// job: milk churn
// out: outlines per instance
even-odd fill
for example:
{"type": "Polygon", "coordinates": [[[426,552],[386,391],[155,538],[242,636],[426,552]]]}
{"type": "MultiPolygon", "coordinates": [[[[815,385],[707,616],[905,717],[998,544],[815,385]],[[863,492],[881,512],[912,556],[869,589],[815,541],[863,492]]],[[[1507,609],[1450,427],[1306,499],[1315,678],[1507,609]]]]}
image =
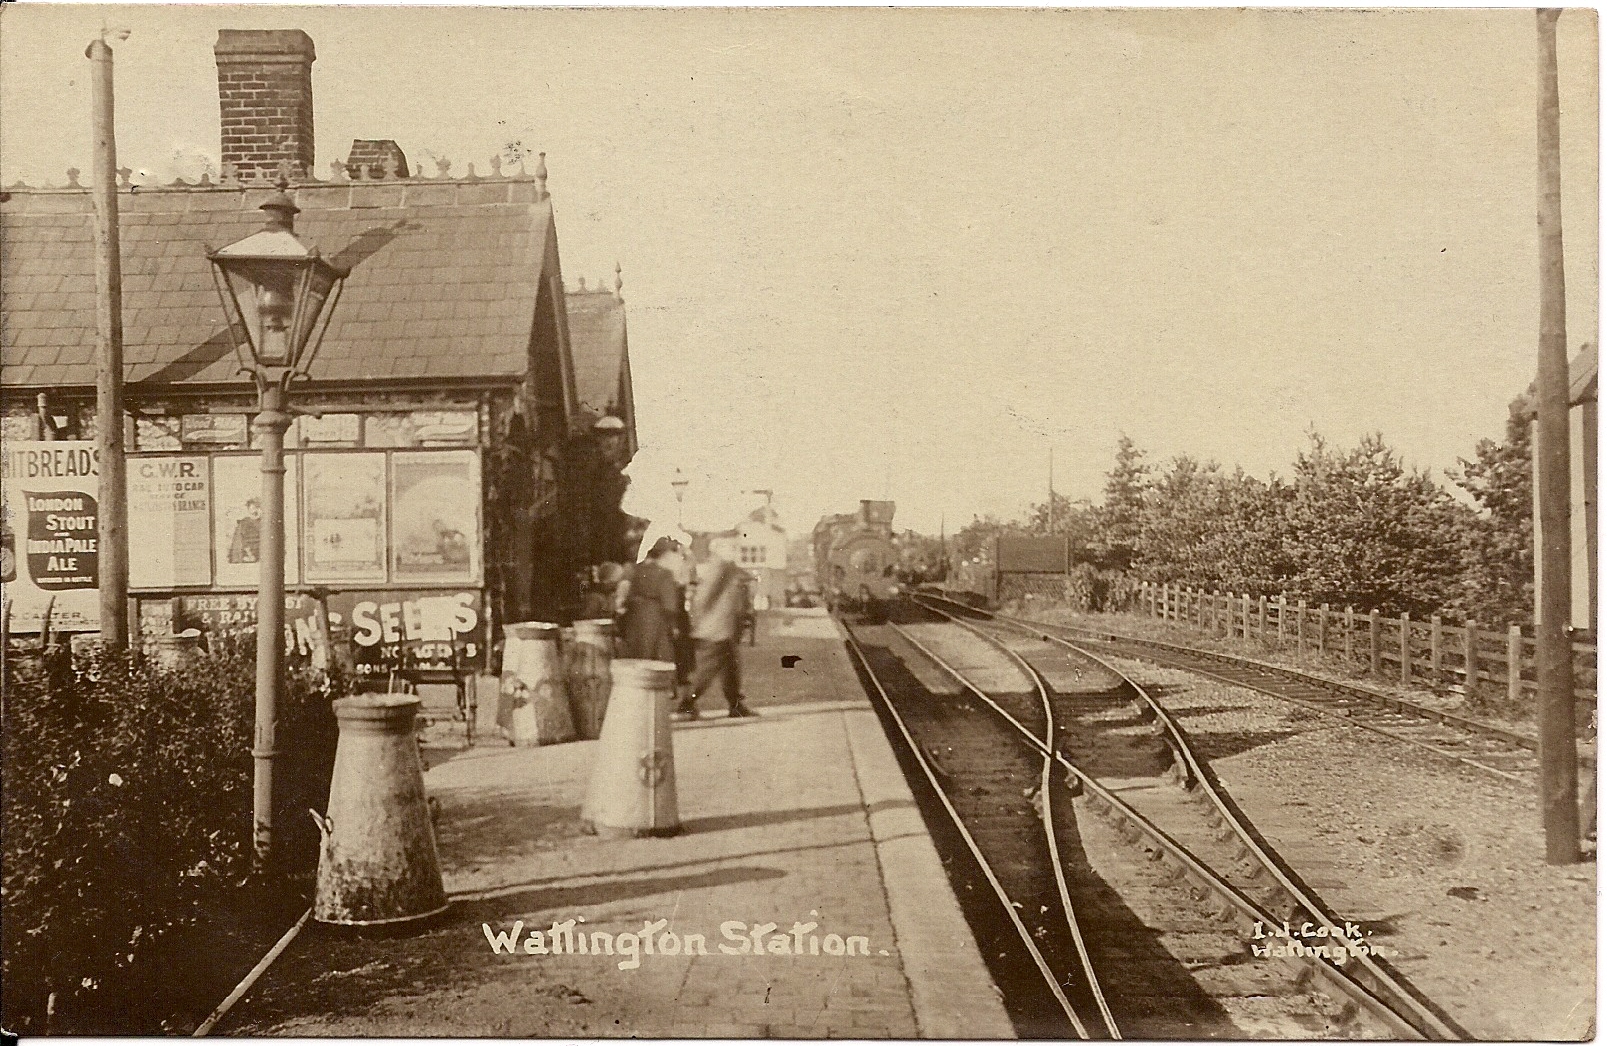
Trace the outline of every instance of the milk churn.
{"type": "Polygon", "coordinates": [[[614,622],[606,619],[578,619],[573,626],[573,639],[566,652],[566,666],[569,697],[577,731],[581,739],[596,739],[600,737],[610,693],[614,622]]]}
{"type": "Polygon", "coordinates": [[[340,732],[326,817],[318,819],[322,840],[313,916],[320,922],[359,926],[396,923],[434,915],[447,907],[414,728],[419,699],[407,694],[364,694],[333,702],[340,732]]]}
{"type": "Polygon", "coordinates": [[[576,735],[566,693],[559,640],[560,628],[556,624],[537,621],[504,625],[505,639],[497,721],[509,743],[516,746],[530,746],[572,741],[576,735]]]}
{"type": "Polygon", "coordinates": [[[154,658],[157,664],[163,668],[170,670],[182,668],[187,661],[202,649],[202,639],[200,630],[191,628],[175,633],[157,634],[152,641],[154,658]]]}
{"type": "Polygon", "coordinates": [[[606,838],[674,835],[680,830],[669,707],[674,698],[675,672],[674,663],[621,658],[611,663],[612,687],[587,796],[582,809],[582,827],[606,838]]]}

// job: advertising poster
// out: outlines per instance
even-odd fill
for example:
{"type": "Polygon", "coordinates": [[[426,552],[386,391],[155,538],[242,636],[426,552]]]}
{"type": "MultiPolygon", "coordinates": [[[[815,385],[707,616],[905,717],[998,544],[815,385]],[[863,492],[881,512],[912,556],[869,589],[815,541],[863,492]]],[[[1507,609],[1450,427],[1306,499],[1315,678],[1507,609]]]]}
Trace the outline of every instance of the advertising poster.
{"type": "Polygon", "coordinates": [[[383,453],[310,454],[304,458],[307,526],[306,579],[310,582],[377,581],[385,580],[385,457],[383,453]]]}
{"type": "MultiPolygon", "coordinates": [[[[215,639],[244,639],[255,635],[258,596],[254,593],[189,595],[158,599],[140,599],[138,611],[141,636],[148,641],[154,636],[193,629],[200,631],[210,643],[215,639]]],[[[327,665],[327,634],[321,623],[322,616],[316,598],[306,594],[290,593],[285,596],[284,632],[286,657],[308,659],[315,668],[327,665]]]]}
{"type": "Polygon", "coordinates": [[[208,462],[204,456],[181,457],[131,458],[127,463],[129,547],[139,553],[130,557],[130,586],[139,589],[211,584],[211,527],[208,462]]]}
{"type": "MultiPolygon", "coordinates": [[[[212,457],[213,539],[218,586],[256,588],[260,581],[261,507],[261,473],[259,456],[236,456],[212,457]]],[[[284,487],[285,549],[285,582],[292,585],[300,582],[299,555],[301,530],[297,496],[298,458],[286,454],[284,487]]]]}
{"type": "Polygon", "coordinates": [[[330,593],[328,600],[331,628],[346,631],[350,636],[357,675],[379,677],[405,665],[421,668],[450,668],[455,643],[466,664],[481,664],[485,654],[479,638],[483,609],[480,591],[446,591],[415,592],[398,591],[330,593]]]}
{"type": "Polygon", "coordinates": [[[429,451],[413,453],[397,452],[392,458],[392,559],[393,581],[474,581],[478,575],[480,555],[479,526],[480,487],[478,458],[473,451],[429,451]]]}
{"type": "Polygon", "coordinates": [[[98,464],[92,441],[19,441],[5,443],[0,469],[0,577],[11,612],[12,633],[39,632],[49,606],[51,626],[56,631],[98,631],[98,464]]]}

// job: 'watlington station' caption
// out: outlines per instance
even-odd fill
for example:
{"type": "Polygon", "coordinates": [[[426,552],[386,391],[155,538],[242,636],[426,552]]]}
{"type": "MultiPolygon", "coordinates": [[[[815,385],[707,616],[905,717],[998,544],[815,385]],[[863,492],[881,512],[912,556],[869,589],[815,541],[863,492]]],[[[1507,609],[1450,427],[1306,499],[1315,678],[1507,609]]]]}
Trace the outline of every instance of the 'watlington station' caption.
{"type": "Polygon", "coordinates": [[[515,921],[510,928],[494,931],[489,924],[481,923],[486,938],[495,954],[623,956],[616,962],[620,970],[638,969],[644,956],[670,957],[683,955],[868,957],[871,952],[867,935],[815,934],[819,923],[796,921],[787,929],[774,922],[750,924],[740,920],[721,921],[719,937],[712,953],[706,933],[676,933],[670,930],[668,920],[645,921],[640,931],[613,932],[598,930],[587,932],[582,915],[560,921],[554,921],[549,928],[526,930],[524,921],[515,921]]]}

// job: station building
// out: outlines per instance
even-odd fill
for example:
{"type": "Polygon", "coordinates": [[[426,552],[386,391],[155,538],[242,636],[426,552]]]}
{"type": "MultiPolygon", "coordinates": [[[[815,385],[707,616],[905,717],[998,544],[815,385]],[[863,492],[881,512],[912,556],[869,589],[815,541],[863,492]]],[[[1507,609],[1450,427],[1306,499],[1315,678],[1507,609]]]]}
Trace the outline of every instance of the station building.
{"type": "MultiPolygon", "coordinates": [[[[307,379],[293,386],[289,403],[300,412],[286,437],[286,585],[290,639],[313,643],[317,615],[349,625],[361,662],[378,672],[407,652],[425,661],[451,647],[480,664],[504,622],[571,617],[587,566],[624,557],[623,470],[637,446],[621,287],[566,294],[544,161],[529,174],[492,160],[489,174],[411,171],[394,140],[363,140],[320,181],[313,172],[312,41],[300,30],[223,31],[216,47],[223,130],[221,182],[120,187],[129,521],[131,614],[144,634],[186,627],[225,631],[255,623],[260,463],[251,423],[257,394],[240,369],[206,254],[259,230],[272,177],[289,174],[298,234],[350,273],[307,379]]],[[[8,448],[36,440],[92,440],[95,428],[96,289],[92,199],[73,170],[62,188],[9,187],[0,197],[0,415],[8,448]]],[[[30,522],[19,494],[40,482],[8,479],[8,537],[21,545],[30,522]]],[[[12,631],[38,631],[41,612],[13,598],[12,631]]],[[[94,630],[68,612],[55,625],[94,630]]]]}

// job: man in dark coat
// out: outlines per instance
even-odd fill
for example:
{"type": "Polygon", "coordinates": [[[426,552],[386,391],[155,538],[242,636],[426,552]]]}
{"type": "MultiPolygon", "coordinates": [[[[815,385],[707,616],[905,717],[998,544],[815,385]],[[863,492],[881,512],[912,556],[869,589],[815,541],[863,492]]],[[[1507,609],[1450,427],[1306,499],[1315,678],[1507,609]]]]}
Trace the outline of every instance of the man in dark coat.
{"type": "Polygon", "coordinates": [[[675,662],[675,640],[682,601],[681,589],[666,562],[681,549],[679,543],[665,536],[656,542],[643,562],[635,566],[629,579],[622,622],[618,657],[675,662]]]}

